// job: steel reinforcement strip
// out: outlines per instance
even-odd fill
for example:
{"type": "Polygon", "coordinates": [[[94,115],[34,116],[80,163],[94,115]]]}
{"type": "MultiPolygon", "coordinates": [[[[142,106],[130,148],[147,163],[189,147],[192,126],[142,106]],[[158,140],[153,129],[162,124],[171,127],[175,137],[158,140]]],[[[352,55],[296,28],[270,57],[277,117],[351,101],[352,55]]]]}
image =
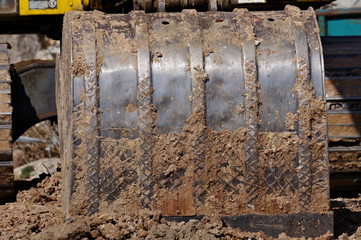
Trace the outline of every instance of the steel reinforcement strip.
{"type": "Polygon", "coordinates": [[[244,44],[242,49],[243,53],[243,64],[245,103],[245,123],[248,130],[247,135],[248,137],[245,148],[246,180],[246,196],[247,206],[253,209],[255,206],[255,200],[257,197],[257,190],[259,185],[258,172],[258,148],[257,141],[258,143],[259,121],[258,122],[259,114],[259,87],[256,62],[256,57],[255,40],[253,22],[250,18],[248,10],[234,10],[244,24],[242,24],[244,33],[243,35],[244,39],[242,39],[244,44]]]}
{"type": "MultiPolygon", "coordinates": [[[[327,196],[328,202],[330,197],[329,178],[330,173],[328,159],[328,149],[327,122],[326,109],[327,103],[324,106],[324,114],[322,119],[318,118],[312,121],[312,138],[316,140],[316,143],[324,148],[323,153],[318,157],[313,159],[311,172],[313,189],[316,189],[323,196],[327,196]]],[[[316,43],[321,43],[321,39],[318,31],[309,31],[307,38],[308,48],[310,52],[310,56],[312,80],[313,87],[316,93],[316,98],[323,95],[323,100],[326,101],[325,85],[325,81],[323,71],[323,66],[322,45],[320,50],[316,43]],[[317,94],[317,86],[314,85],[316,81],[322,84],[322,92],[317,94]],[[318,74],[313,73],[317,72],[318,74]]],[[[308,15],[306,22],[308,29],[317,29],[318,26],[315,18],[308,15]]],[[[313,200],[311,196],[311,201],[313,200]]]]}
{"type": "MultiPolygon", "coordinates": [[[[310,204],[312,187],[311,168],[312,159],[311,152],[308,141],[308,134],[311,130],[309,121],[299,116],[298,121],[299,149],[298,154],[298,166],[297,170],[299,198],[299,203],[302,210],[307,210],[310,204]]],[[[295,39],[294,41],[297,67],[296,82],[296,92],[298,100],[298,109],[308,109],[310,100],[307,94],[310,87],[310,77],[308,53],[308,46],[306,45],[307,37],[303,23],[294,18],[294,29],[295,39]]],[[[288,14],[292,17],[294,15],[288,14]]]]}
{"type": "Polygon", "coordinates": [[[82,164],[77,166],[75,172],[83,168],[83,163],[86,170],[85,184],[87,196],[84,196],[85,200],[88,204],[89,215],[90,215],[98,211],[100,199],[100,187],[99,176],[100,172],[99,159],[100,152],[99,129],[99,122],[98,115],[99,103],[98,78],[96,70],[96,37],[94,24],[90,16],[87,16],[87,21],[82,22],[82,46],[85,57],[85,62],[90,73],[83,75],[83,89],[84,93],[83,98],[79,106],[75,106],[75,111],[79,109],[76,118],[79,118],[79,123],[74,127],[77,128],[77,134],[73,134],[74,142],[80,141],[80,145],[75,145],[74,155],[78,152],[81,153],[73,157],[78,158],[78,162],[82,164]],[[85,144],[85,152],[81,149],[85,144]],[[79,147],[79,151],[75,150],[79,147]],[[86,124],[84,121],[86,118],[86,124]]]}
{"type": "Polygon", "coordinates": [[[138,123],[140,135],[141,158],[139,162],[140,164],[140,170],[141,204],[143,208],[148,208],[151,200],[153,184],[152,177],[152,152],[153,144],[151,111],[152,105],[152,86],[151,71],[150,56],[147,20],[144,12],[138,12],[136,13],[132,13],[132,16],[135,20],[135,36],[137,44],[137,61],[138,99],[139,104],[138,117],[138,123]]]}
{"type": "MultiPolygon", "coordinates": [[[[192,100],[192,113],[201,114],[202,118],[200,124],[206,126],[205,111],[206,111],[205,100],[205,83],[203,77],[198,75],[205,74],[204,70],[201,37],[198,15],[195,10],[184,10],[182,12],[185,16],[185,21],[189,23],[191,27],[191,32],[188,39],[191,72],[192,100]]],[[[194,201],[197,208],[204,204],[205,198],[204,182],[202,178],[202,172],[204,171],[205,155],[205,141],[206,133],[204,128],[198,135],[194,141],[193,148],[194,155],[193,159],[194,171],[193,194],[194,201]]]]}

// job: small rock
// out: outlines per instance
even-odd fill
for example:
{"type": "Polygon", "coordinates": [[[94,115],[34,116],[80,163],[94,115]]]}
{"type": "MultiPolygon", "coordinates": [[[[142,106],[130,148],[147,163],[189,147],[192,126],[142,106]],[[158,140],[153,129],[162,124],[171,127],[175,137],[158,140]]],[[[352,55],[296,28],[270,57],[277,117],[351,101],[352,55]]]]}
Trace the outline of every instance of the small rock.
{"type": "Polygon", "coordinates": [[[147,236],[148,234],[148,232],[143,229],[140,229],[138,232],[138,236],[139,238],[143,238],[147,236]]]}
{"type": "Polygon", "coordinates": [[[13,164],[14,168],[16,168],[22,166],[26,164],[25,157],[25,151],[21,149],[14,149],[13,152],[13,164]]]}
{"type": "Polygon", "coordinates": [[[100,234],[98,230],[92,230],[90,233],[93,238],[95,239],[101,236],[100,235],[100,234]]]}
{"type": "Polygon", "coordinates": [[[108,239],[119,239],[120,234],[121,236],[121,231],[114,225],[110,223],[106,223],[108,224],[105,224],[98,226],[98,230],[100,231],[101,235],[107,238],[108,239]]]}

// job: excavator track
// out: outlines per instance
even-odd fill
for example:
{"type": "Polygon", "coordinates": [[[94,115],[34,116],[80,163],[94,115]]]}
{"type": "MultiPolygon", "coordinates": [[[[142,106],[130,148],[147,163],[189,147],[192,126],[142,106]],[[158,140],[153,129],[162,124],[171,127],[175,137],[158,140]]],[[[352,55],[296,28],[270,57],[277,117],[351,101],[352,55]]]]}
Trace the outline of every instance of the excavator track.
{"type": "Polygon", "coordinates": [[[13,188],[14,188],[13,182],[14,178],[13,173],[12,150],[12,117],[11,94],[11,86],[10,67],[8,53],[8,44],[0,44],[0,180],[0,197],[2,201],[13,196],[14,192],[13,188]]]}
{"type": "Polygon", "coordinates": [[[361,165],[361,85],[361,37],[357,36],[339,37],[323,37],[322,40],[326,79],[325,80],[326,103],[328,122],[329,156],[331,176],[331,190],[339,192],[352,192],[361,188],[361,175],[360,171],[361,165]]]}

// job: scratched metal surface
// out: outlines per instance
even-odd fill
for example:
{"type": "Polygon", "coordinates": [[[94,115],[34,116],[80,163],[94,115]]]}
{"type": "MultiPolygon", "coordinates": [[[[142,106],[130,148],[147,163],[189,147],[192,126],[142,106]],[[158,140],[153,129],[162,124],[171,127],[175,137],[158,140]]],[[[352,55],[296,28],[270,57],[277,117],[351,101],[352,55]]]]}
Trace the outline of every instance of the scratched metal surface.
{"type": "MultiPolygon", "coordinates": [[[[248,128],[245,147],[245,161],[241,171],[230,177],[245,185],[244,195],[250,212],[261,196],[257,190],[262,187],[272,192],[277,188],[287,195],[286,187],[299,192],[299,204],[306,213],[310,205],[313,185],[328,194],[328,175],[327,158],[325,154],[313,163],[305,132],[300,119],[294,132],[301,140],[299,155],[279,160],[278,170],[259,168],[258,142],[262,132],[276,133],[289,132],[284,122],[288,112],[295,113],[299,107],[308,107],[308,99],[302,95],[302,90],[294,87],[298,84],[312,86],[317,97],[324,97],[324,85],[322,51],[318,34],[315,30],[317,22],[312,9],[303,17],[299,17],[291,11],[277,12],[252,13],[245,10],[236,10],[232,12],[200,13],[191,10],[180,13],[160,13],[146,15],[140,12],[123,15],[102,15],[100,19],[92,18],[89,13],[74,13],[77,17],[69,15],[65,21],[69,23],[80,16],[84,21],[82,28],[64,28],[77,40],[69,43],[74,45],[69,49],[63,47],[63,55],[70,55],[67,60],[72,64],[76,56],[83,56],[89,72],[75,76],[68,74],[72,82],[71,91],[63,94],[71,94],[71,106],[77,114],[79,109],[85,108],[86,127],[77,128],[77,122],[84,121],[84,116],[73,113],[73,157],[65,160],[72,166],[64,171],[68,181],[67,210],[72,209],[72,200],[78,193],[77,188],[85,182],[87,195],[82,198],[89,206],[87,211],[91,214],[97,211],[106,195],[105,201],[112,202],[131,185],[139,186],[141,193],[139,198],[143,207],[151,207],[154,182],[153,175],[158,169],[152,169],[154,138],[161,135],[181,132],[191,114],[199,111],[206,126],[217,131],[234,131],[240,127],[248,128]],[[128,147],[130,151],[102,151],[103,146],[110,146],[109,139],[128,147]],[[133,152],[129,143],[138,139],[140,146],[139,155],[133,152]],[[209,79],[201,84],[195,76],[199,71],[206,73],[209,79]],[[297,168],[289,170],[286,163],[292,161],[297,168]],[[105,157],[112,167],[103,170],[105,157]],[[139,170],[135,171],[128,161],[135,161],[139,170]],[[124,177],[129,186],[116,183],[124,177]],[[106,33],[100,39],[93,37],[100,32],[106,33]],[[154,122],[151,115],[155,107],[157,116],[154,122]],[[112,163],[112,155],[119,157],[112,163]],[[115,174],[121,168],[121,175],[115,174]],[[244,111],[238,111],[241,105],[244,111]],[[85,165],[77,165],[79,161],[85,165]]],[[[190,203],[195,208],[204,205],[206,151],[208,146],[203,131],[194,142],[194,175],[193,194],[190,203]]],[[[326,137],[321,132],[324,126],[317,123],[314,130],[320,144],[326,144],[326,137]]],[[[225,154],[220,156],[225,162],[238,161],[226,155],[234,150],[224,150],[225,154]]],[[[232,189],[233,185],[228,179],[221,179],[225,189],[232,189]]],[[[172,189],[185,184],[170,180],[172,189]]]]}

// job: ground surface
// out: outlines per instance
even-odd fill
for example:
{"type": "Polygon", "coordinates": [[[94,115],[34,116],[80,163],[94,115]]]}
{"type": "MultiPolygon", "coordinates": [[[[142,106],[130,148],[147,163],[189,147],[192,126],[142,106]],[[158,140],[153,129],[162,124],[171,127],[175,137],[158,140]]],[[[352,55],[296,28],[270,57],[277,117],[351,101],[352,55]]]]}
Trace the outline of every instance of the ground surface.
{"type": "MultiPolygon", "coordinates": [[[[213,217],[204,218],[200,221],[193,220],[187,223],[174,223],[165,221],[158,212],[154,212],[146,210],[136,213],[132,213],[128,215],[120,214],[116,212],[102,212],[90,217],[75,218],[64,224],[61,213],[61,178],[60,173],[56,173],[46,178],[34,188],[19,192],[16,203],[9,203],[0,207],[0,211],[2,215],[0,222],[0,239],[125,239],[129,238],[140,239],[214,239],[218,238],[225,239],[268,239],[261,233],[246,233],[226,227],[219,218],[213,217]]],[[[280,239],[287,239],[286,236],[281,236],[280,239]]]]}
{"type": "MultiPolygon", "coordinates": [[[[101,212],[89,217],[74,218],[65,223],[61,213],[61,174],[57,172],[51,176],[46,178],[35,186],[27,190],[20,191],[17,196],[17,202],[7,204],[0,206],[1,217],[0,222],[0,239],[122,239],[272,239],[267,237],[262,233],[247,233],[227,227],[218,217],[210,217],[204,218],[200,221],[193,220],[187,223],[177,223],[165,221],[159,213],[154,211],[144,210],[138,213],[121,214],[116,211],[110,212],[101,212]]],[[[343,199],[339,198],[331,200],[331,205],[335,214],[335,238],[342,239],[361,239],[361,198],[353,199],[343,199]]],[[[326,235],[317,239],[332,239],[332,235],[326,235]]],[[[282,234],[278,239],[289,239],[286,235],[282,234]]]]}

